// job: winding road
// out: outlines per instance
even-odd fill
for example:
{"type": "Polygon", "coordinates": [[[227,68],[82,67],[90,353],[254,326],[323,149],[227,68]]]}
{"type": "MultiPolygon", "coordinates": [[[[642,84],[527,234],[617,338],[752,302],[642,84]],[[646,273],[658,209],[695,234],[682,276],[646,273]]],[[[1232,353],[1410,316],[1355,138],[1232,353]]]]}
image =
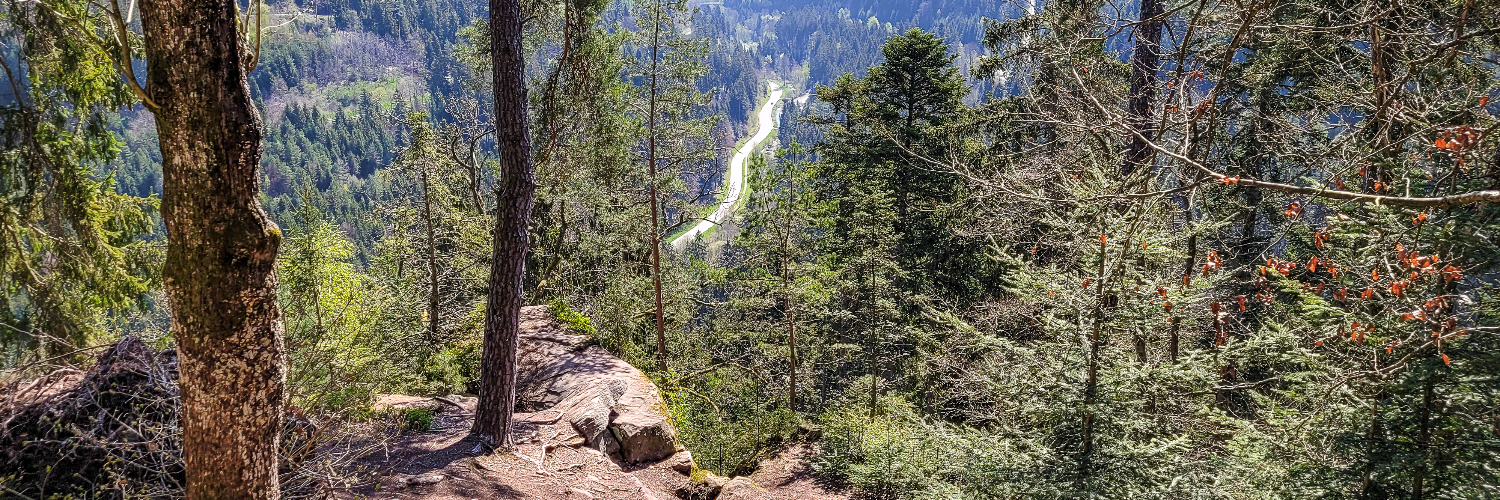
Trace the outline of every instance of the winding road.
{"type": "Polygon", "coordinates": [[[756,133],[736,152],[731,161],[727,178],[727,188],[724,196],[713,213],[693,227],[670,242],[671,246],[676,249],[683,249],[690,242],[730,216],[744,191],[745,175],[745,166],[749,156],[771,133],[775,129],[774,112],[775,106],[782,97],[783,92],[778,83],[768,82],[771,92],[769,98],[758,111],[758,128],[756,133]]]}

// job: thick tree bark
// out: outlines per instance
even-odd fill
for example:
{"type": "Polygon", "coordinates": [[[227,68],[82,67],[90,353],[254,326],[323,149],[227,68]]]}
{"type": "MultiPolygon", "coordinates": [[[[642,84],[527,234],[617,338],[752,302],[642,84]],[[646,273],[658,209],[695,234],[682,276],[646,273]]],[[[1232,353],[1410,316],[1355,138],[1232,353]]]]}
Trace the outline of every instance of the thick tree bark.
{"type": "Polygon", "coordinates": [[[1163,0],[1140,0],[1139,22],[1134,27],[1135,44],[1132,56],[1132,74],[1128,109],[1129,113],[1128,124],[1134,131],[1126,149],[1125,158],[1121,170],[1122,175],[1129,175],[1149,158],[1152,151],[1144,138],[1153,136],[1152,113],[1156,101],[1158,79],[1157,75],[1160,59],[1160,43],[1163,24],[1157,19],[1163,12],[1163,0]]]}
{"type": "Polygon", "coordinates": [[[523,282],[528,244],[528,229],[535,187],[527,118],[520,4],[518,0],[490,0],[490,11],[495,122],[500,157],[500,189],[497,199],[492,262],[484,332],[479,401],[472,432],[491,445],[511,447],[510,431],[516,396],[516,367],[520,310],[523,303],[523,282]]]}
{"type": "Polygon", "coordinates": [[[260,206],[257,169],[261,156],[262,123],[250,97],[237,29],[236,6],[231,0],[143,0],[141,11],[151,99],[163,162],[162,214],[169,238],[163,276],[172,312],[172,332],[178,344],[187,499],[279,499],[277,455],[284,408],[285,360],[274,263],[282,235],[260,206]]]}

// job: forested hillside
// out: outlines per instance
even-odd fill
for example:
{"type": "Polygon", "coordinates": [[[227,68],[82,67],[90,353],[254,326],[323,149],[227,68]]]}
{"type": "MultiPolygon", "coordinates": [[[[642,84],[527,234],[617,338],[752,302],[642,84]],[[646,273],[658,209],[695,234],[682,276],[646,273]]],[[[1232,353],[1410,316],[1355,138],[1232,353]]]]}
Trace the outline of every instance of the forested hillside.
{"type": "MultiPolygon", "coordinates": [[[[1323,0],[1187,1],[583,0],[79,1],[8,1],[0,12],[0,277],[9,299],[0,312],[0,498],[440,497],[432,475],[399,479],[378,457],[457,421],[474,427],[442,454],[516,458],[536,485],[487,486],[526,498],[574,473],[548,466],[548,450],[594,448],[619,471],[680,470],[680,498],[735,497],[725,482],[773,462],[838,499],[1097,498],[1500,498],[1500,97],[1500,1],[1353,3],[1323,0]],[[580,352],[598,348],[644,373],[677,447],[658,465],[628,463],[635,443],[614,425],[625,390],[604,385],[537,397],[520,352],[539,337],[580,352]],[[581,422],[566,423],[578,400],[609,403],[581,422]],[[539,329],[536,304],[580,341],[539,329]],[[555,424],[579,434],[549,445],[535,430],[555,424]]],[[[599,488],[603,499],[646,494],[639,489],[599,488]]],[[[789,480],[763,498],[797,497],[789,480]]]]}

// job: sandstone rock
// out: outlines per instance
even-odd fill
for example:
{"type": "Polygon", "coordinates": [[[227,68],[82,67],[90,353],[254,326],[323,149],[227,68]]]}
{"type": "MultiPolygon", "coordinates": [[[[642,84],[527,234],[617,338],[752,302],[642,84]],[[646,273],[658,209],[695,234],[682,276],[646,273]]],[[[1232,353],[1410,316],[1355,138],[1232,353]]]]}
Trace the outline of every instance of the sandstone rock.
{"type": "Polygon", "coordinates": [[[587,387],[578,391],[557,405],[554,409],[560,410],[563,416],[585,440],[588,446],[608,453],[607,433],[611,418],[619,398],[623,396],[627,389],[627,385],[624,381],[616,379],[608,379],[599,384],[587,387]]]}
{"type": "Polygon", "coordinates": [[[724,485],[716,498],[719,500],[761,500],[769,498],[769,492],[761,488],[747,477],[739,476],[730,480],[724,485]]]}
{"type": "Polygon", "coordinates": [[[576,488],[572,488],[566,491],[566,495],[570,498],[575,498],[575,497],[580,499],[591,500],[595,498],[594,495],[584,490],[576,488]]]}
{"type": "Polygon", "coordinates": [[[626,463],[653,461],[671,456],[680,449],[675,431],[665,413],[665,406],[657,388],[637,369],[581,336],[568,334],[550,315],[546,306],[530,306],[522,309],[521,342],[518,351],[518,406],[523,411],[558,409],[589,441],[589,445],[626,463]],[[609,393],[615,400],[612,405],[604,405],[602,393],[609,393]],[[602,419],[611,432],[597,433],[602,419]],[[602,411],[603,406],[612,408],[612,414],[602,411]]]}
{"type": "Polygon", "coordinates": [[[724,486],[731,480],[726,477],[720,476],[712,472],[705,472],[703,479],[702,485],[708,488],[712,494],[716,494],[721,491],[724,486]]]}
{"type": "Polygon", "coordinates": [[[372,408],[377,411],[424,409],[435,412],[442,410],[444,405],[433,398],[395,394],[376,394],[372,408]]]}
{"type": "Polygon", "coordinates": [[[666,416],[657,411],[637,411],[622,414],[611,423],[610,428],[621,447],[620,457],[624,463],[635,463],[659,460],[670,456],[677,452],[676,431],[666,416]]]}
{"type": "Polygon", "coordinates": [[[691,474],[694,464],[691,452],[684,450],[677,453],[667,459],[666,461],[670,468],[673,470],[686,475],[691,474]]]}

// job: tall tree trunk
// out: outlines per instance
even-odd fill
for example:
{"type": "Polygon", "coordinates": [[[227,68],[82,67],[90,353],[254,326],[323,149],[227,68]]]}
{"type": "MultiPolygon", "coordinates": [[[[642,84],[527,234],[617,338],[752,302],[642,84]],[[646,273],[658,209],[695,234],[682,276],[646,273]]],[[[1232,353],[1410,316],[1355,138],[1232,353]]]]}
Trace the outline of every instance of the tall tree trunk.
{"type": "Polygon", "coordinates": [[[790,250],[789,239],[789,231],[784,231],[783,236],[782,254],[783,290],[783,298],[788,330],[789,365],[789,410],[796,411],[797,405],[797,359],[795,325],[795,317],[792,305],[791,288],[793,284],[790,267],[790,259],[787,254],[790,250]]]}
{"type": "Polygon", "coordinates": [[[869,280],[873,272],[873,255],[867,255],[867,268],[865,276],[866,284],[865,288],[867,295],[867,341],[869,345],[868,362],[868,369],[871,380],[869,396],[869,418],[877,417],[879,380],[877,374],[877,339],[876,334],[878,310],[875,306],[875,299],[873,290],[869,285],[869,280]]]}
{"type": "Polygon", "coordinates": [[[420,178],[423,190],[423,212],[427,236],[427,260],[429,276],[428,317],[428,327],[427,340],[430,346],[437,346],[439,341],[439,293],[438,272],[436,260],[436,243],[434,223],[432,215],[431,198],[431,189],[429,181],[429,173],[426,165],[421,165],[420,178]]]}
{"type": "Polygon", "coordinates": [[[1417,469],[1413,475],[1413,482],[1411,498],[1415,500],[1422,500],[1425,496],[1425,481],[1430,460],[1430,444],[1432,439],[1430,427],[1431,419],[1431,412],[1434,402],[1434,375],[1429,372],[1428,379],[1424,385],[1424,394],[1421,408],[1419,414],[1419,430],[1417,447],[1420,457],[1417,465],[1417,469]]]}
{"type": "Polygon", "coordinates": [[[494,119],[500,156],[500,187],[496,205],[492,263],[484,331],[479,400],[472,431],[488,444],[509,448],[512,444],[510,431],[516,396],[516,363],[519,338],[519,315],[523,300],[523,284],[530,215],[536,185],[532,165],[526,106],[521,14],[519,0],[490,0],[490,16],[495,113],[494,119]]]}
{"type": "Polygon", "coordinates": [[[653,16],[652,57],[649,91],[648,144],[648,169],[650,186],[651,212],[652,275],[655,298],[655,328],[657,347],[658,369],[663,372],[667,372],[667,355],[664,331],[664,317],[661,280],[659,214],[659,192],[657,188],[657,141],[658,67],[660,46],[661,10],[661,0],[656,0],[653,16]]]}
{"type": "Polygon", "coordinates": [[[173,336],[178,344],[187,499],[279,499],[278,448],[284,408],[286,371],[281,315],[277,305],[276,257],[282,234],[260,206],[257,169],[261,156],[262,124],[250,96],[237,28],[236,6],[231,0],[143,0],[141,8],[149,89],[163,163],[162,215],[168,234],[164,281],[171,307],[173,336]]]}
{"type": "Polygon", "coordinates": [[[1129,113],[1128,124],[1134,133],[1130,136],[1121,170],[1121,175],[1130,175],[1151,156],[1148,144],[1141,136],[1152,137],[1152,113],[1156,98],[1158,81],[1157,74],[1159,65],[1162,24],[1157,18],[1163,14],[1163,0],[1139,0],[1139,21],[1134,28],[1135,43],[1132,56],[1132,73],[1128,109],[1129,113]]]}

